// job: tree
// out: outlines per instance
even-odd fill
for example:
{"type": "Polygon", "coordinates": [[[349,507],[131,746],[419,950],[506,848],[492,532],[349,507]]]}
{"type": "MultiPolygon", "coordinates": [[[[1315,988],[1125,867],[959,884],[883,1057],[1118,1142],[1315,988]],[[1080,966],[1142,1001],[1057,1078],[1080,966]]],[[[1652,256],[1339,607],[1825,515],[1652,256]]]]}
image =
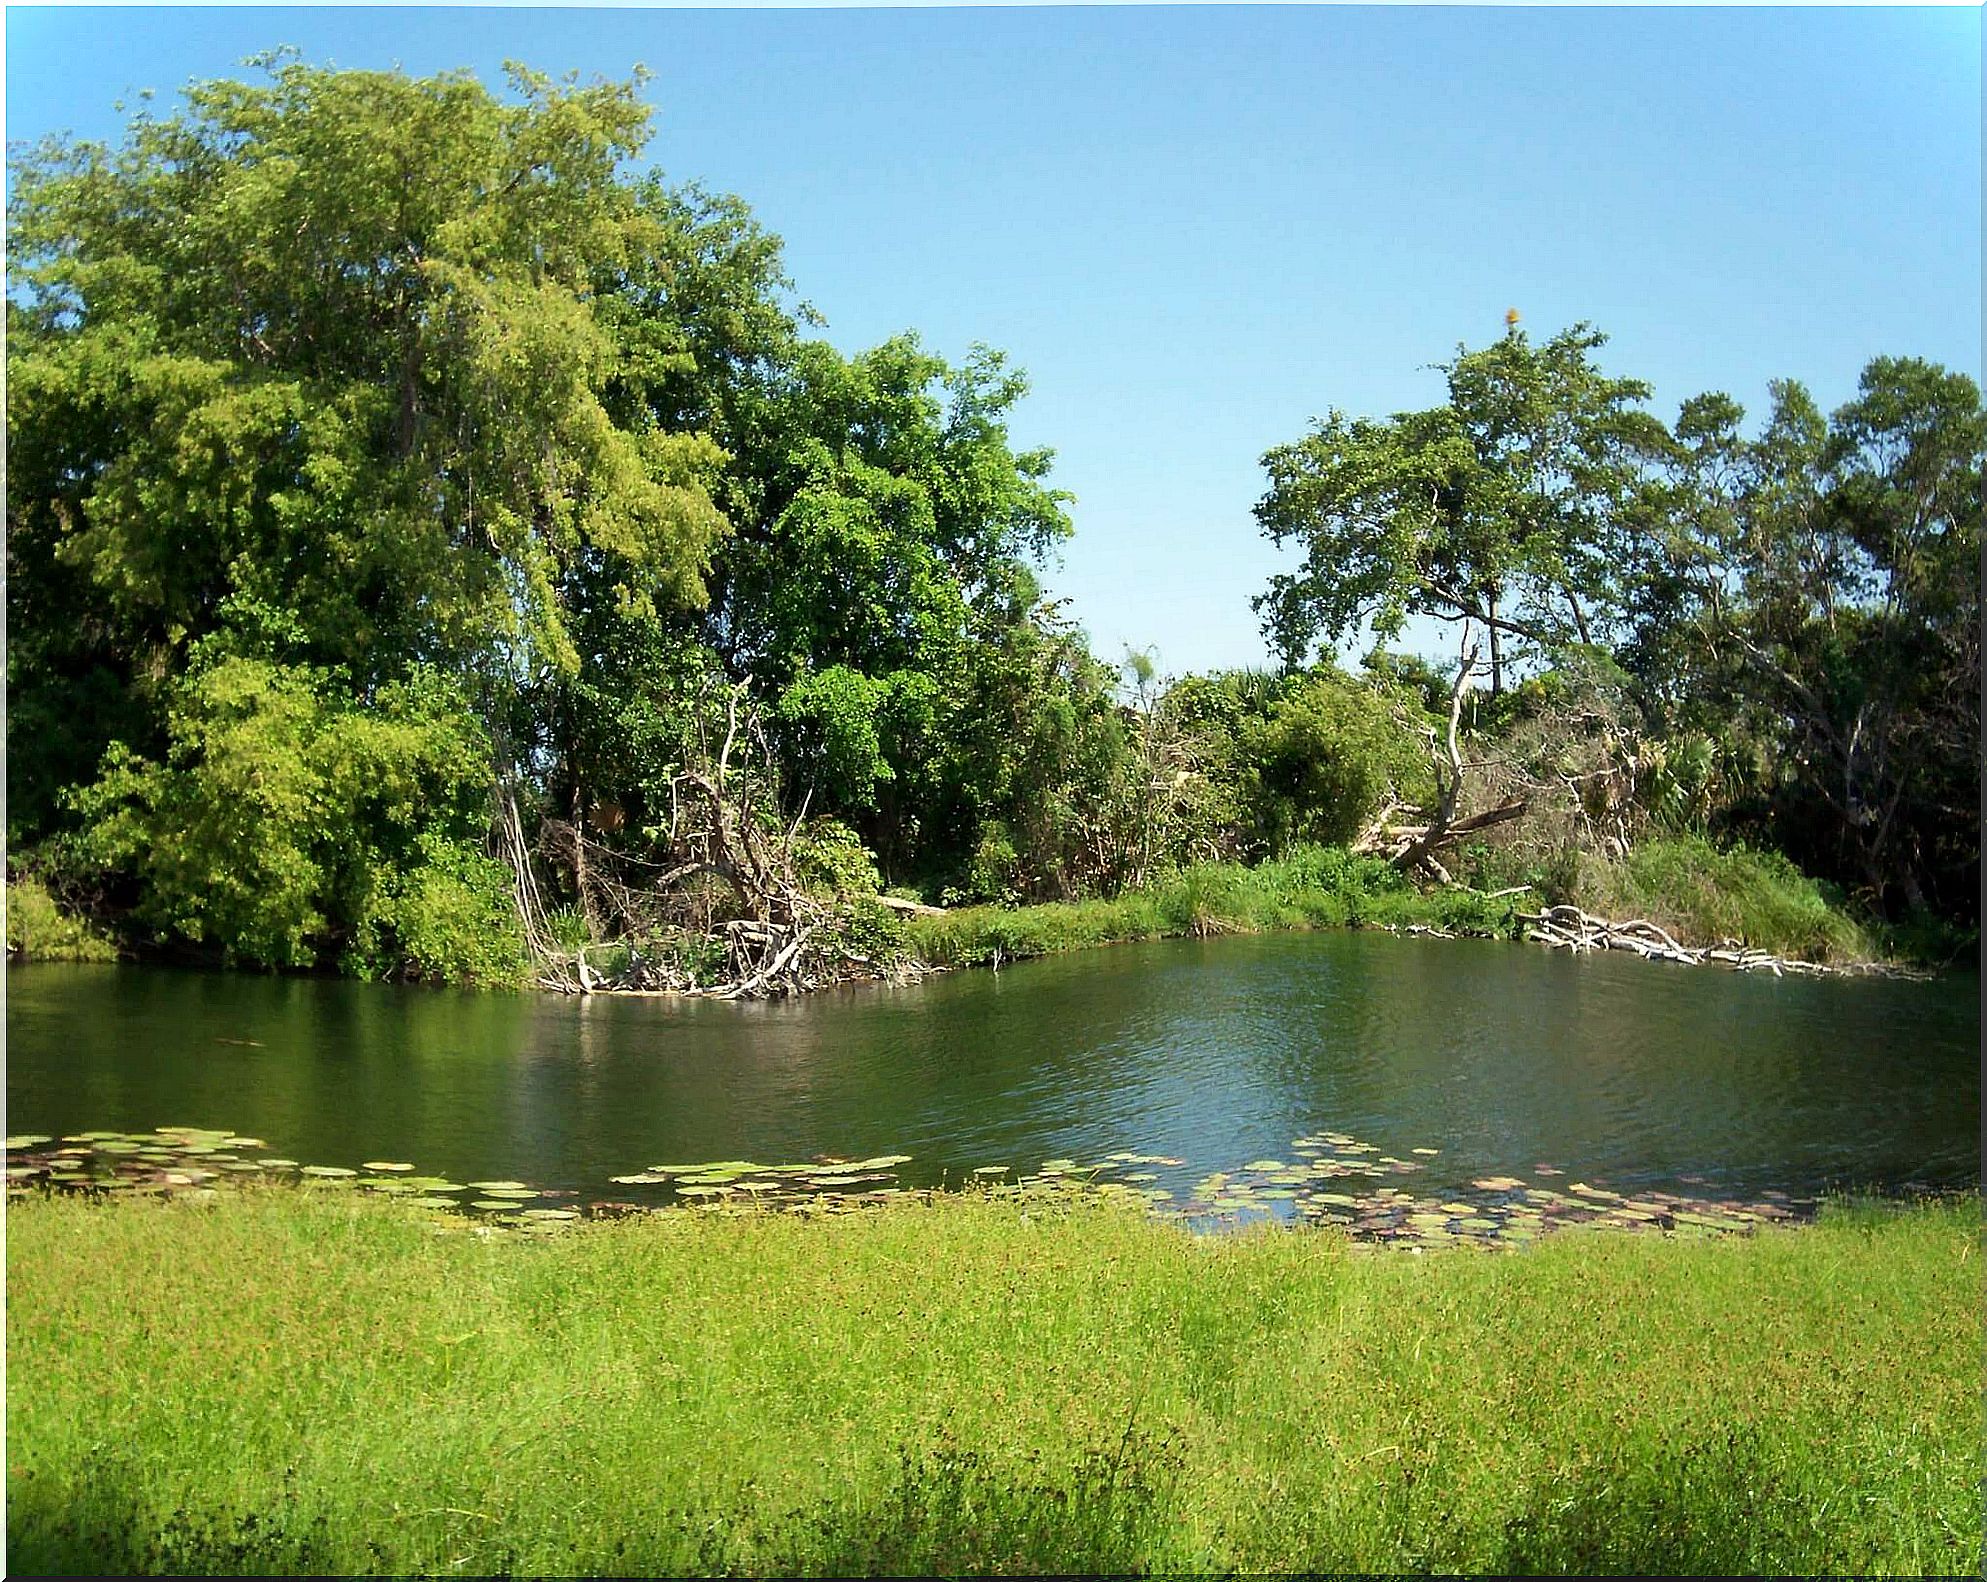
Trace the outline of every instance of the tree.
{"type": "Polygon", "coordinates": [[[1304,439],[1264,455],[1270,486],[1255,511],[1263,530],[1278,545],[1296,542],[1306,554],[1301,572],[1277,575],[1256,602],[1267,635],[1288,666],[1298,666],[1321,643],[1341,643],[1367,623],[1381,639],[1395,638],[1410,615],[1479,623],[1490,634],[1492,694],[1503,691],[1506,638],[1538,650],[1606,640],[1613,620],[1617,545],[1645,462],[1662,451],[1662,424],[1638,407],[1649,391],[1641,381],[1607,378],[1591,359],[1606,337],[1582,323],[1535,347],[1514,324],[1499,342],[1443,365],[1450,397],[1445,406],[1377,421],[1332,412],[1304,439]]]}
{"type": "Polygon", "coordinates": [[[15,163],[8,354],[10,624],[27,662],[11,672],[35,722],[107,671],[131,700],[152,748],[162,741],[166,678],[211,634],[275,663],[343,667],[360,696],[425,662],[485,681],[578,669],[562,582],[589,563],[634,610],[700,601],[704,568],[727,523],[709,493],[723,454],[706,433],[669,427],[616,393],[676,355],[687,337],[637,339],[599,294],[603,276],[638,283],[678,265],[685,217],[631,189],[619,170],[645,143],[648,113],[633,82],[578,85],[511,68],[509,102],[458,72],[415,81],[398,72],[333,71],[270,55],[261,81],[196,84],[178,114],[136,117],[123,146],[44,144],[15,163]]]}
{"type": "Polygon", "coordinates": [[[991,727],[970,703],[981,675],[1002,665],[989,650],[1016,643],[1030,649],[1041,596],[1032,568],[1071,530],[1061,494],[1046,485],[1050,454],[1015,450],[1004,425],[1026,382],[984,347],[954,367],[905,335],[851,358],[820,342],[797,341],[732,394],[730,428],[737,451],[725,477],[737,531],[714,558],[709,609],[696,619],[727,672],[749,683],[771,718],[789,795],[856,825],[895,872],[962,861],[977,843],[976,817],[962,809],[947,774],[991,727]]]}
{"type": "Polygon", "coordinates": [[[1969,912],[1977,903],[1979,759],[1979,540],[1987,419],[1974,381],[1917,359],[1875,358],[1863,372],[1858,396],[1827,419],[1800,384],[1776,383],[1771,416],[1756,440],[1741,437],[1742,409],[1721,395],[1686,404],[1666,482],[1638,538],[1634,636],[1624,653],[1650,699],[1676,724],[1697,728],[1742,725],[1768,753],[1775,783],[1766,788],[1774,838],[1816,869],[1841,873],[1879,905],[1897,899],[1916,912],[1938,891],[1943,910],[1969,912]]]}

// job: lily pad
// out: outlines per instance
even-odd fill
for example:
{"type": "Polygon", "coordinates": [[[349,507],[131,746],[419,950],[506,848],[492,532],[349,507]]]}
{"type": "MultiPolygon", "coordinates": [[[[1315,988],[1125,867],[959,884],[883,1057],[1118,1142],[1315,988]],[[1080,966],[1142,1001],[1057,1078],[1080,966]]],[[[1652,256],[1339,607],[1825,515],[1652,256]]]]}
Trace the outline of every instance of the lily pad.
{"type": "Polygon", "coordinates": [[[363,1168],[369,1171],[392,1173],[412,1173],[416,1167],[413,1163],[381,1161],[367,1161],[363,1163],[363,1168]]]}
{"type": "Polygon", "coordinates": [[[4,1147],[8,1150],[23,1150],[47,1143],[53,1140],[50,1136],[38,1134],[17,1134],[4,1138],[4,1147]]]}
{"type": "Polygon", "coordinates": [[[304,1175],[324,1179],[336,1179],[353,1178],[357,1176],[358,1171],[344,1167],[312,1165],[302,1167],[300,1172],[304,1175]]]}

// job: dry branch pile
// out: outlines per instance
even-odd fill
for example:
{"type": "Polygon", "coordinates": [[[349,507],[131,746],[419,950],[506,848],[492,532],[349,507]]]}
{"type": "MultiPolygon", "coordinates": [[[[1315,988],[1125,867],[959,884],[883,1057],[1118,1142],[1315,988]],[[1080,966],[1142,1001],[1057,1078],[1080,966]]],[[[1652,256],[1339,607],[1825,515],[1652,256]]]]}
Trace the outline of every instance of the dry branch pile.
{"type": "Polygon", "coordinates": [[[563,992],[669,992],[731,999],[796,994],[854,977],[917,975],[916,962],[874,962],[849,948],[850,907],[808,892],[797,871],[795,848],[805,814],[785,822],[776,813],[771,751],[755,713],[742,709],[735,689],[724,700],[721,737],[715,726],[670,781],[668,823],[654,834],[653,856],[638,856],[589,835],[577,802],[571,819],[544,818],[535,844],[527,843],[515,793],[500,798],[499,847],[512,869],[514,896],[541,987],[563,992]],[[534,869],[539,863],[568,875],[588,944],[577,948],[557,938],[534,869]]]}
{"type": "Polygon", "coordinates": [[[1913,969],[1874,963],[1834,966],[1780,957],[1727,938],[1716,947],[1694,947],[1683,945],[1665,930],[1645,920],[1611,921],[1591,915],[1572,905],[1556,905],[1535,913],[1519,913],[1518,920],[1526,927],[1525,938],[1576,952],[1606,949],[1630,951],[1647,959],[1667,960],[1689,965],[1719,963],[1742,971],[1765,970],[1776,975],[1926,977],[1913,969]]]}

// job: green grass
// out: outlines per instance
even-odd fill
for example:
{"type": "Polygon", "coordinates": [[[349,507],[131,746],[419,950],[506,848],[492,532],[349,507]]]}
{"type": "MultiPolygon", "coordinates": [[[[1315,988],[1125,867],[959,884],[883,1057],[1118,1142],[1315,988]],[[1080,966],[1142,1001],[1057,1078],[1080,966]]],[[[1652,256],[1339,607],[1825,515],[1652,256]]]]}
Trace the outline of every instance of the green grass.
{"type": "Polygon", "coordinates": [[[43,885],[33,878],[8,878],[6,885],[6,939],[8,951],[26,960],[79,961],[109,961],[117,958],[116,945],[84,922],[63,913],[43,885]]]}
{"type": "Polygon", "coordinates": [[[1049,1571],[1971,1572],[1980,1565],[1980,1214],[1977,1202],[1834,1216],[1813,1227],[1717,1241],[1569,1231],[1522,1253],[1354,1254],[1330,1234],[1198,1238],[1103,1205],[1035,1206],[964,1196],[839,1218],[668,1216],[504,1242],[441,1234],[408,1212],[332,1194],[262,1189],[199,1205],[23,1200],[8,1209],[8,1538],[15,1571],[812,1573],[1049,1571]]]}
{"type": "Polygon", "coordinates": [[[1512,900],[1488,901],[1464,891],[1421,892],[1379,858],[1355,857],[1338,848],[1310,846],[1252,868],[1234,864],[1201,864],[1119,898],[1008,908],[989,906],[957,909],[943,916],[911,918],[905,933],[911,948],[926,961],[943,966],[982,965],[996,960],[1013,960],[1122,941],[1309,928],[1421,924],[1502,935],[1515,933],[1512,900]]]}
{"type": "Polygon", "coordinates": [[[1685,943],[1707,945],[1728,937],[1786,957],[1826,962],[1868,961],[1884,955],[1882,942],[1845,911],[1840,893],[1806,876],[1778,853],[1719,849],[1699,836],[1646,841],[1633,849],[1623,863],[1584,863],[1571,900],[1585,909],[1618,920],[1640,917],[1664,927],[1685,943]]]}
{"type": "MultiPolygon", "coordinates": [[[[1008,908],[984,906],[910,920],[905,933],[910,950],[937,966],[981,965],[1130,940],[1290,929],[1422,925],[1501,937],[1517,936],[1516,911],[1563,900],[1618,921],[1639,917],[1664,927],[1685,944],[1712,945],[1728,937],[1791,958],[1836,963],[1927,957],[1903,936],[1881,937],[1850,915],[1838,893],[1803,874],[1779,854],[1718,849],[1698,836],[1646,841],[1616,864],[1583,859],[1572,882],[1494,901],[1465,889],[1420,890],[1380,859],[1357,857],[1335,847],[1301,847],[1286,858],[1252,867],[1221,864],[1196,866],[1120,898],[1008,908]]],[[[1951,939],[1938,935],[1945,958],[1955,954],[1951,939]]]]}

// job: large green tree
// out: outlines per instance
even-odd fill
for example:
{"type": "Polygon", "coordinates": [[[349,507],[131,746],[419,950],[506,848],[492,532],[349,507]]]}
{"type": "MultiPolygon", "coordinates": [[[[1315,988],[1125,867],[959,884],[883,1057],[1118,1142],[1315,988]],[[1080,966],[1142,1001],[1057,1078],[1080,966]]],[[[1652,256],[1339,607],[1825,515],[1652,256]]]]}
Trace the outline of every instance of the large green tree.
{"type": "Polygon", "coordinates": [[[1977,906],[1980,749],[1979,552],[1987,415],[1973,380],[1918,359],[1876,358],[1864,369],[1857,396],[1827,417],[1799,383],[1777,383],[1764,429],[1748,439],[1738,403],[1714,394],[1685,403],[1666,485],[1654,495],[1635,548],[1634,634],[1623,652],[1651,702],[1676,726],[1715,733],[1745,732],[1767,758],[1763,795],[1770,836],[1819,871],[1837,873],[1878,902],[1971,915],[1977,906]]]}
{"type": "Polygon", "coordinates": [[[174,115],[136,117],[122,146],[49,143],[17,159],[9,224],[10,676],[37,726],[68,713],[60,701],[108,671],[158,728],[164,716],[156,681],[183,668],[190,646],[219,631],[270,660],[346,666],[362,692],[423,661],[482,676],[577,670],[561,578],[591,556],[631,608],[701,600],[703,572],[726,521],[709,493],[723,455],[706,433],[667,425],[614,390],[686,354],[682,337],[630,336],[599,294],[603,276],[638,282],[671,268],[680,216],[620,178],[647,135],[636,83],[559,84],[515,68],[506,100],[458,72],[416,81],[396,72],[331,71],[272,56],[261,81],[197,84],[174,115]]]}
{"type": "Polygon", "coordinates": [[[1538,650],[1606,640],[1614,607],[1618,540],[1647,459],[1661,452],[1665,431],[1641,405],[1650,393],[1645,383],[1604,375],[1593,359],[1606,337],[1579,324],[1536,346],[1514,323],[1498,342],[1443,364],[1449,399],[1439,407],[1376,421],[1332,411],[1308,436],[1264,455],[1270,486],[1255,510],[1266,536],[1305,554],[1301,570],[1277,575],[1256,603],[1273,646],[1291,666],[1369,626],[1383,640],[1397,636],[1409,616],[1474,622],[1490,634],[1492,691],[1503,690],[1507,644],[1538,650]]]}
{"type": "MultiPolygon", "coordinates": [[[[992,825],[1021,825],[1020,786],[1089,771],[1060,720],[1108,720],[1109,702],[1043,614],[1035,567],[1069,526],[1042,453],[1013,446],[1005,425],[1024,383],[989,350],[951,366],[906,335],[852,357],[809,337],[772,237],[740,202],[631,170],[649,135],[639,82],[554,82],[518,67],[498,94],[463,73],[336,72],[277,54],[254,80],[197,84],[171,114],[138,114],[118,147],[50,141],[15,158],[9,284],[9,824],[15,848],[113,823],[130,837],[63,845],[120,868],[102,880],[151,923],[255,959],[292,964],[343,951],[372,925],[331,878],[289,886],[288,924],[200,922],[139,839],[164,841],[244,735],[240,722],[369,716],[416,675],[439,678],[454,709],[409,718],[525,804],[641,856],[706,703],[734,683],[768,720],[786,805],[852,821],[901,874],[960,877],[992,825]],[[980,707],[1025,675],[1026,720],[980,707]]],[[[246,801],[236,822],[177,832],[224,867],[224,825],[245,873],[275,850],[323,851],[303,821],[315,794],[246,801]]],[[[355,732],[297,725],[286,738],[321,780],[355,732]]],[[[1023,840],[1037,879],[1064,860],[1053,842],[1023,840]]],[[[463,839],[458,807],[438,838],[463,839]]],[[[330,854],[293,871],[333,874],[330,854]]]]}
{"type": "MultiPolygon", "coordinates": [[[[293,745],[306,783],[343,783],[365,758],[363,730],[282,724],[373,715],[417,675],[442,676],[453,704],[403,721],[436,752],[473,755],[449,783],[487,785],[517,735],[517,698],[583,669],[576,629],[604,601],[635,619],[696,605],[726,521],[712,494],[725,458],[702,413],[644,399],[694,362],[706,324],[737,319],[722,268],[702,268],[738,228],[724,207],[626,178],[648,135],[638,82],[558,83],[516,67],[502,97],[463,74],[331,71],[276,54],[255,81],[196,84],[173,114],[135,116],[121,146],[52,141],[17,156],[10,204],[8,598],[10,836],[18,846],[82,819],[146,834],[71,847],[121,859],[143,880],[139,914],[253,960],[296,963],[362,939],[382,912],[330,877],[359,853],[284,864],[287,924],[259,923],[247,902],[195,919],[156,852],[196,846],[215,870],[265,871],[267,852],[322,850],[323,796],[246,798],[220,823],[190,822],[250,716],[293,745]],[[628,310],[695,275],[678,315],[628,310]],[[254,702],[216,710],[216,688],[254,702]]],[[[453,792],[448,807],[407,815],[445,843],[465,836],[453,792]]]]}

